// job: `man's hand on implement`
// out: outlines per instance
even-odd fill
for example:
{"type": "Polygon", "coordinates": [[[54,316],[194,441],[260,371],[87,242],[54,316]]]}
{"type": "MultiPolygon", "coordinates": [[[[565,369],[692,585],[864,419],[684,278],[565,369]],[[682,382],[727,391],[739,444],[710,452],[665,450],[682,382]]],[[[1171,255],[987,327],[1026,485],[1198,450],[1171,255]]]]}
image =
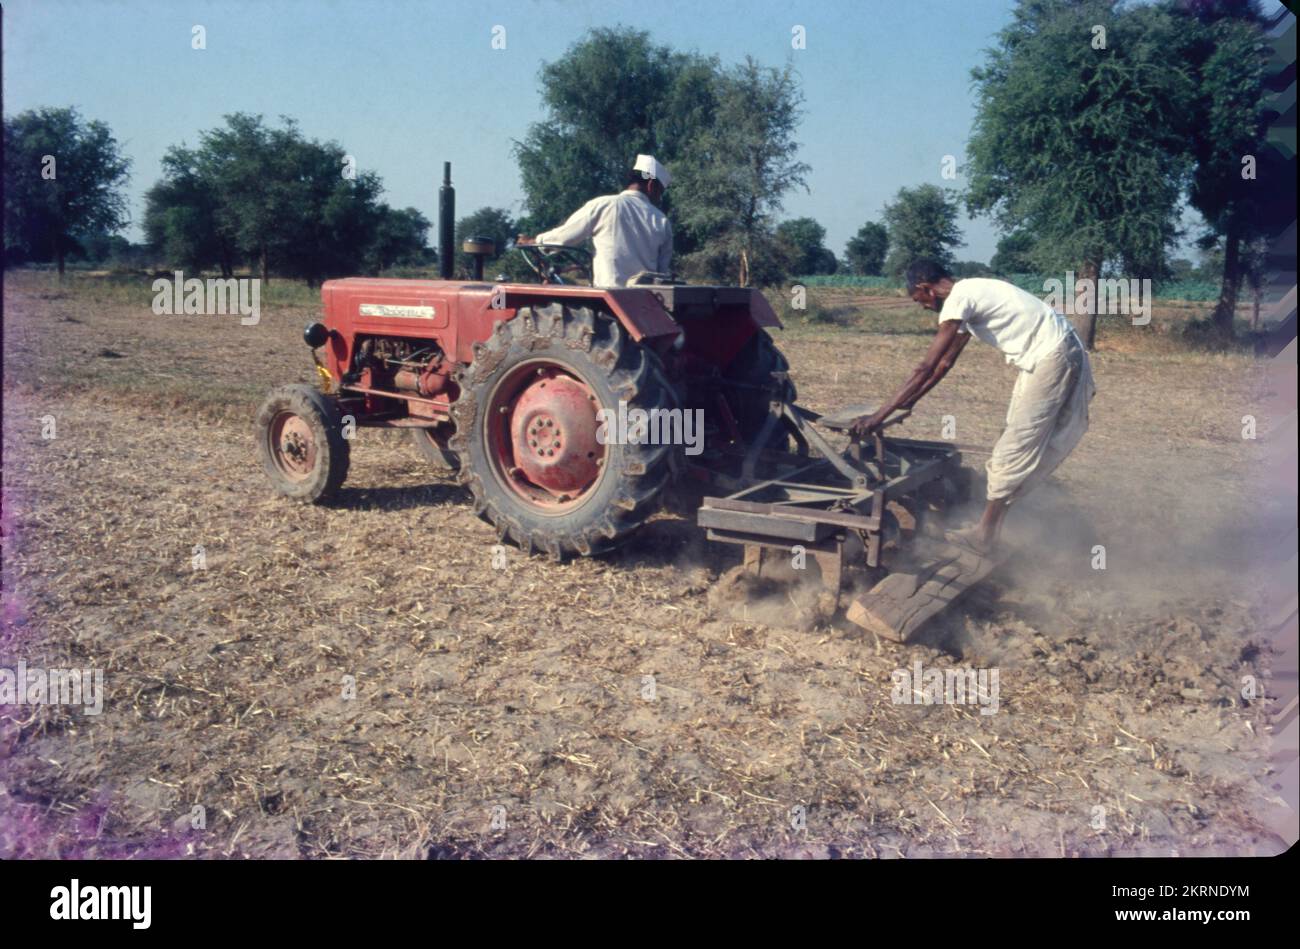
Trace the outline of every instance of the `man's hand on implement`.
{"type": "Polygon", "coordinates": [[[856,440],[862,440],[869,436],[883,425],[888,413],[882,414],[878,412],[871,415],[861,417],[854,421],[849,429],[851,437],[856,440]]]}

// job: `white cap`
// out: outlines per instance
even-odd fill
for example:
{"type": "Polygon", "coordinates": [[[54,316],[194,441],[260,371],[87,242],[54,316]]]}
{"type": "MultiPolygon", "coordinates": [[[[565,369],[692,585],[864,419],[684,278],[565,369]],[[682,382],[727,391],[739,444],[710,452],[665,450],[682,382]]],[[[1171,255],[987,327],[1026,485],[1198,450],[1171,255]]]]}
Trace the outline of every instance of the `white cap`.
{"type": "Polygon", "coordinates": [[[644,177],[659,181],[665,189],[671,184],[671,177],[666,167],[661,164],[651,155],[637,154],[633,169],[642,173],[644,177]]]}

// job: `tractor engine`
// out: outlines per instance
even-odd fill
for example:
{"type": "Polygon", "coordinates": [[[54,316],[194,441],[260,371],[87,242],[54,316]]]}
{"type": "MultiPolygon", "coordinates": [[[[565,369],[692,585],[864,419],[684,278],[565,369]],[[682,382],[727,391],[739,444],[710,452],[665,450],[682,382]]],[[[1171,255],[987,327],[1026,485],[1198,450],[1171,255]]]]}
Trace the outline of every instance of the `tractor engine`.
{"type": "Polygon", "coordinates": [[[451,366],[440,346],[435,341],[394,337],[365,337],[356,348],[352,372],[360,386],[381,390],[389,390],[430,398],[445,395],[454,384],[451,378],[451,366]]]}

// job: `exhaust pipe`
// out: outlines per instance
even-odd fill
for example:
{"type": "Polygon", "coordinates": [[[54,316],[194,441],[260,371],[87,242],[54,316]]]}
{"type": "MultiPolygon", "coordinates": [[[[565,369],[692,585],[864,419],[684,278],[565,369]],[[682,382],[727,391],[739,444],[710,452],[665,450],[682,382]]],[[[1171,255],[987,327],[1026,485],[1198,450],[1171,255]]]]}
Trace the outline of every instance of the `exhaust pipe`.
{"type": "Polygon", "coordinates": [[[452,279],[454,266],[454,237],[455,191],[451,184],[451,162],[444,162],[444,179],[439,194],[439,271],[442,279],[452,279]]]}

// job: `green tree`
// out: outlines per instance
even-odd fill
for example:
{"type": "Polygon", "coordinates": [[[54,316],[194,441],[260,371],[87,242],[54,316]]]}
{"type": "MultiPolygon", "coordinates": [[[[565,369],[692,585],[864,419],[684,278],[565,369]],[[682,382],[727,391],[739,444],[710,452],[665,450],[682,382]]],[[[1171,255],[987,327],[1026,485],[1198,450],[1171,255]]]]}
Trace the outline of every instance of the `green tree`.
{"type": "Polygon", "coordinates": [[[1032,258],[1032,253],[1036,243],[1032,234],[1024,230],[1015,230],[1000,238],[989,266],[993,272],[1003,275],[1035,273],[1037,268],[1032,258]]]}
{"type": "Polygon", "coordinates": [[[778,282],[789,270],[783,245],[775,237],[773,223],[789,190],[805,185],[809,167],[796,158],[798,146],[795,136],[802,100],[792,68],[765,68],[749,57],[745,62],[716,76],[716,106],[711,121],[697,132],[688,154],[679,160],[674,182],[680,223],[699,249],[684,255],[683,268],[701,273],[713,279],[735,279],[741,286],[778,282]]]}
{"type": "Polygon", "coordinates": [[[122,190],[129,176],[130,161],[121,155],[117,142],[106,124],[98,121],[84,121],[75,108],[48,108],[27,111],[4,121],[5,259],[54,260],[62,277],[67,256],[78,248],[78,236],[120,230],[127,222],[127,204],[122,190]]]}
{"type": "MultiPolygon", "coordinates": [[[[1187,178],[1186,125],[1196,87],[1184,57],[1185,39],[1166,6],[1121,6],[1118,0],[1021,0],[983,65],[973,70],[978,108],[968,149],[970,185],[965,200],[971,213],[988,212],[1007,233],[1022,228],[1035,236],[1033,255],[1046,269],[1075,270],[1079,278],[1096,279],[1108,261],[1133,274],[1162,275],[1167,248],[1176,236],[1180,195],[1187,178]]],[[[1095,336],[1095,312],[1082,315],[1081,334],[1090,348],[1095,336]]]]}
{"type": "Polygon", "coordinates": [[[167,151],[162,161],[163,177],[146,192],[143,225],[146,240],[165,260],[186,270],[198,272],[216,265],[224,278],[233,275],[237,254],[232,237],[217,226],[216,216],[219,197],[214,182],[205,178],[196,151],[175,145],[167,151]]]}
{"type": "Polygon", "coordinates": [[[652,153],[672,170],[674,181],[664,200],[672,224],[677,269],[702,278],[780,281],[789,265],[785,245],[774,237],[774,218],[788,189],[803,184],[808,167],[795,160],[795,133],[801,100],[792,70],[764,69],[752,61],[725,70],[717,60],[655,44],[647,32],[628,29],[594,29],[560,58],[542,67],[540,78],[544,117],[514,146],[526,199],[518,229],[531,234],[554,226],[594,196],[623,190],[626,175],[637,153],[652,153]]]}
{"type": "Polygon", "coordinates": [[[277,128],[266,127],[261,117],[239,113],[226,116],[225,125],[202,133],[197,149],[173,148],[164,160],[164,177],[148,193],[145,229],[151,241],[170,261],[199,269],[215,262],[229,275],[236,260],[246,260],[256,266],[263,280],[269,280],[272,271],[316,284],[326,277],[358,272],[383,263],[383,249],[377,245],[382,227],[388,224],[387,240],[393,237],[392,227],[418,225],[419,221],[385,218],[390,213],[378,200],[383,188],[374,172],[358,171],[339,144],[306,139],[290,118],[277,128]]]}
{"type": "Polygon", "coordinates": [[[427,245],[427,236],[432,224],[418,209],[411,207],[398,210],[381,204],[379,218],[369,256],[375,274],[394,266],[404,265],[409,266],[423,264],[430,256],[430,250],[427,245]]]}
{"type": "Polygon", "coordinates": [[[952,266],[952,273],[955,278],[976,277],[985,277],[991,275],[990,266],[978,261],[956,261],[952,266]]]}
{"type": "Polygon", "coordinates": [[[950,192],[930,183],[912,188],[901,188],[892,202],[886,205],[883,212],[890,251],[884,268],[890,276],[900,276],[916,257],[929,257],[950,267],[954,262],[953,249],[963,244],[957,222],[959,207],[950,192]]]}
{"type": "Polygon", "coordinates": [[[539,78],[545,119],[533,125],[515,148],[525,199],[525,216],[518,224],[532,234],[556,225],[593,196],[621,191],[636,154],[649,152],[671,167],[694,136],[698,123],[707,122],[713,108],[715,63],[694,54],[683,54],[652,42],[647,32],[624,28],[593,30],[555,61],[543,65],[539,78]]]}
{"type": "Polygon", "coordinates": [[[1243,250],[1266,234],[1270,217],[1266,205],[1278,193],[1262,167],[1266,126],[1264,73],[1265,59],[1260,16],[1253,2],[1219,1],[1193,6],[1183,24],[1196,37],[1191,45],[1191,60],[1196,70],[1198,93],[1195,100],[1196,120],[1192,124],[1192,152],[1195,162],[1189,199],[1221,242],[1223,257],[1220,292],[1213,317],[1214,326],[1224,337],[1233,337],[1237,298],[1243,277],[1251,277],[1253,289],[1257,283],[1243,260],[1243,250]]]}
{"type": "Polygon", "coordinates": [[[282,153],[279,158],[281,178],[272,183],[277,204],[290,208],[275,236],[277,269],[286,275],[304,279],[311,287],[331,276],[354,274],[365,269],[367,252],[373,245],[384,210],[379,198],[384,188],[377,174],[367,171],[352,171],[343,148],[336,143],[303,139],[291,122],[283,129],[274,131],[272,137],[282,153]]]}
{"type": "Polygon", "coordinates": [[[789,248],[791,275],[833,274],[838,266],[834,256],[824,245],[826,231],[815,219],[804,217],[781,222],[776,229],[776,237],[789,248]]]}
{"type": "Polygon", "coordinates": [[[123,235],[101,231],[80,236],[78,251],[72,256],[97,264],[121,261],[131,252],[131,244],[123,235]]]}
{"type": "Polygon", "coordinates": [[[876,222],[866,222],[846,244],[845,255],[853,274],[875,276],[881,275],[888,248],[888,231],[884,225],[876,222]]]}

